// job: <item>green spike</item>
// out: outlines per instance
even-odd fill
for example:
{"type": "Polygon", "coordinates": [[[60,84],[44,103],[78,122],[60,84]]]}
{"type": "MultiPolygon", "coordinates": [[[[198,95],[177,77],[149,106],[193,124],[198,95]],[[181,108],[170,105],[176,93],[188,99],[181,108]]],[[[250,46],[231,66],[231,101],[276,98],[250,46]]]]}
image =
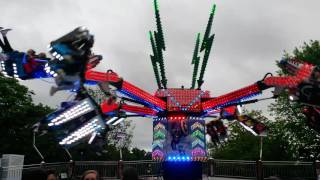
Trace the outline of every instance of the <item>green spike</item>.
{"type": "Polygon", "coordinates": [[[211,11],[211,14],[215,14],[216,6],[216,4],[213,4],[211,11]]]}
{"type": "Polygon", "coordinates": [[[210,53],[212,45],[214,38],[214,34],[212,35],[210,35],[210,33],[214,16],[215,10],[216,10],[216,6],[215,3],[212,7],[210,15],[205,32],[201,46],[200,51],[201,53],[204,49],[205,53],[203,59],[202,65],[199,78],[197,81],[198,83],[198,89],[200,89],[204,81],[203,80],[204,73],[206,68],[210,53]]]}
{"type": "Polygon", "coordinates": [[[159,89],[162,88],[161,85],[160,81],[159,72],[157,64],[156,64],[158,60],[157,61],[158,55],[157,50],[154,40],[153,36],[151,31],[149,31],[149,37],[150,39],[153,52],[154,55],[152,56],[151,54],[150,56],[154,72],[157,84],[159,89]]]}
{"type": "Polygon", "coordinates": [[[196,43],[193,55],[192,63],[190,64],[194,64],[196,59],[198,55],[199,48],[200,38],[200,33],[198,33],[197,36],[196,43]]]}
{"type": "Polygon", "coordinates": [[[164,61],[163,57],[162,48],[163,48],[160,38],[159,33],[155,32],[154,33],[155,39],[157,47],[157,52],[158,58],[157,56],[157,61],[159,64],[161,77],[161,81],[164,88],[166,88],[167,81],[165,73],[164,61]]]}
{"type": "Polygon", "coordinates": [[[199,65],[200,57],[198,57],[199,48],[200,40],[200,33],[198,33],[197,36],[196,43],[194,51],[192,60],[192,64],[194,64],[193,74],[192,78],[192,82],[191,89],[194,89],[197,75],[198,73],[198,69],[199,65]]]}
{"type": "Polygon", "coordinates": [[[152,32],[150,30],[148,34],[149,34],[149,39],[153,39],[152,34],[152,32]]]}
{"type": "MultiPolygon", "coordinates": [[[[159,63],[160,72],[161,78],[161,82],[164,88],[166,88],[167,80],[165,74],[165,69],[164,65],[163,52],[161,52],[165,50],[165,45],[163,33],[160,16],[158,4],[157,0],[154,0],[155,15],[156,21],[157,31],[153,32],[154,40],[153,42],[150,42],[154,44],[152,47],[156,50],[154,50],[154,59],[155,63],[159,63]]],[[[149,34],[152,38],[152,34],[150,31],[149,34]]]]}
{"type": "Polygon", "coordinates": [[[154,0],[154,5],[155,11],[158,11],[159,10],[158,5],[158,4],[157,0],[154,0]]]}
{"type": "Polygon", "coordinates": [[[213,34],[208,40],[207,45],[206,43],[206,48],[205,53],[203,59],[202,65],[199,78],[198,81],[198,89],[200,89],[202,84],[203,84],[204,80],[203,82],[204,73],[206,68],[210,53],[213,42],[214,36],[213,34]]]}

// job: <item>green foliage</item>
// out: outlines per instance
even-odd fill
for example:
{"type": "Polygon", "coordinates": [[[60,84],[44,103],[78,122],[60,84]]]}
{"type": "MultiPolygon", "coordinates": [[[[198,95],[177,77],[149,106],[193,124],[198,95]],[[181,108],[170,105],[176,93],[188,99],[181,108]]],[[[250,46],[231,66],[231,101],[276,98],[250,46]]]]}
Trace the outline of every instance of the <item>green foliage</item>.
{"type": "MultiPolygon", "coordinates": [[[[274,132],[274,136],[276,136],[283,141],[283,145],[287,151],[288,155],[295,160],[314,160],[320,158],[320,135],[311,129],[306,125],[306,119],[302,113],[302,106],[297,103],[288,100],[288,96],[285,91],[276,101],[269,106],[269,109],[274,117],[276,122],[275,124],[277,127],[277,131],[274,132]]],[[[293,51],[293,55],[287,53],[283,56],[293,58],[314,64],[320,66],[320,48],[319,41],[311,41],[308,43],[304,43],[302,47],[297,48],[293,51]]],[[[284,74],[287,72],[280,70],[278,74],[284,74]]]]}
{"type": "Polygon", "coordinates": [[[314,64],[319,66],[320,64],[320,46],[319,41],[314,41],[312,40],[308,43],[305,42],[303,46],[299,48],[295,48],[294,52],[293,50],[293,56],[291,56],[300,60],[314,64]]]}
{"type": "MultiPolygon", "coordinates": [[[[259,159],[260,149],[260,137],[255,136],[246,130],[236,122],[229,127],[230,131],[228,142],[219,148],[215,149],[211,152],[214,158],[222,159],[243,160],[255,160],[259,159]]],[[[273,136],[273,132],[278,128],[265,117],[262,115],[261,111],[251,111],[245,113],[268,125],[268,136],[263,138],[263,153],[262,160],[289,160],[289,158],[286,154],[286,149],[282,146],[282,142],[278,138],[273,136]]]]}
{"type": "MultiPolygon", "coordinates": [[[[32,125],[34,124],[44,117],[48,113],[52,112],[52,109],[47,106],[40,104],[33,104],[31,96],[33,93],[24,86],[20,85],[17,81],[11,78],[6,78],[0,75],[0,107],[1,111],[0,116],[0,130],[1,134],[0,139],[1,146],[0,147],[0,154],[25,154],[25,163],[33,163],[42,161],[33,149],[32,144],[32,125]]],[[[43,135],[40,139],[45,138],[45,140],[39,142],[39,148],[50,152],[53,148],[63,150],[58,147],[54,141],[52,134],[43,135]]],[[[51,157],[49,154],[48,158],[51,159],[59,157],[51,157]]]]}

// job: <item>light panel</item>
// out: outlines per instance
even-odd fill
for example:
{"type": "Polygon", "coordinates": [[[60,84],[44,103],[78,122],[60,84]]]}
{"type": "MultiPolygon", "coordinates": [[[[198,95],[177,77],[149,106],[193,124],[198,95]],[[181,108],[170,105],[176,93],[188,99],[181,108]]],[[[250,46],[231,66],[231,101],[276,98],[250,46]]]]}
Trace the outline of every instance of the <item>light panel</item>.
{"type": "Polygon", "coordinates": [[[90,140],[92,142],[96,134],[106,128],[105,127],[103,120],[101,116],[97,116],[93,118],[88,122],[80,128],[73,132],[68,136],[58,143],[61,145],[70,145],[82,139],[91,135],[89,142],[90,144],[90,140]]]}
{"type": "Polygon", "coordinates": [[[89,98],[87,98],[79,102],[73,106],[69,108],[59,115],[51,120],[51,122],[47,125],[50,126],[57,126],[61,124],[65,123],[78,117],[94,110],[94,106],[89,98]]]}

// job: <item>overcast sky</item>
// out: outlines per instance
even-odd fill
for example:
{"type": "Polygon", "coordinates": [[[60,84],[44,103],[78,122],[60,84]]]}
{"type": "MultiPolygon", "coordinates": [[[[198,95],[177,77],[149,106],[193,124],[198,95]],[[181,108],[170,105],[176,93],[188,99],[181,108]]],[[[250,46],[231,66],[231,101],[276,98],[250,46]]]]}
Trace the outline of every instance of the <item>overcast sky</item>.
{"type": "MultiPolygon", "coordinates": [[[[212,96],[217,96],[253,83],[261,79],[266,72],[276,72],[275,60],[279,60],[285,50],[290,52],[305,41],[320,39],[320,25],[318,21],[320,17],[320,0],[219,0],[215,1],[201,0],[159,0],[160,11],[167,48],[164,54],[169,87],[190,86],[192,73],[191,59],[197,32],[204,33],[212,4],[217,3],[217,9],[213,27],[216,36],[204,79],[203,89],[210,90],[212,96]]],[[[112,69],[126,80],[144,89],[153,94],[156,89],[156,85],[149,56],[151,49],[147,34],[149,30],[155,30],[155,24],[152,0],[0,0],[0,26],[12,28],[8,35],[14,48],[23,51],[32,48],[39,52],[45,52],[48,43],[79,26],[85,25],[95,36],[94,52],[103,55],[104,59],[97,69],[103,71],[112,69]]],[[[49,96],[50,83],[39,80],[21,82],[36,93],[33,100],[55,107],[70,95],[59,91],[53,98],[49,96]]],[[[150,149],[152,140],[152,119],[133,119],[135,126],[133,145],[142,148],[150,149]]],[[[268,101],[249,107],[256,109],[263,109],[267,115],[266,108],[268,101]]]]}

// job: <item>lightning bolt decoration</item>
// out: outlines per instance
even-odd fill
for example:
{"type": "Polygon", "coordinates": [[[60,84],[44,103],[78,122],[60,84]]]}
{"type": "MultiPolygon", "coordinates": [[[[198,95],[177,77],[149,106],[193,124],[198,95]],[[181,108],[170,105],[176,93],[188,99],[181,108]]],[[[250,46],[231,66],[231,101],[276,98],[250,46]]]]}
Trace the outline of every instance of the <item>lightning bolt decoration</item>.
{"type": "Polygon", "coordinates": [[[194,89],[195,87],[196,77],[197,77],[200,60],[200,57],[198,56],[200,41],[200,33],[198,33],[197,36],[196,44],[195,47],[192,60],[192,64],[194,64],[194,68],[193,72],[192,81],[191,89],[194,89]]]}
{"type": "Polygon", "coordinates": [[[154,0],[155,15],[156,19],[157,31],[153,31],[155,33],[149,32],[153,51],[153,55],[151,55],[151,59],[155,74],[157,82],[159,88],[167,88],[167,81],[165,73],[165,68],[164,64],[163,53],[162,51],[165,51],[165,45],[162,27],[161,22],[157,0],[154,0]],[[160,70],[161,80],[160,80],[158,67],[159,65],[160,70]]]}
{"type": "Polygon", "coordinates": [[[212,8],[208,22],[206,29],[201,46],[200,51],[201,52],[205,51],[204,52],[203,60],[201,69],[199,78],[197,81],[198,85],[198,89],[201,89],[201,87],[204,81],[203,80],[204,73],[206,68],[210,53],[212,45],[214,38],[215,35],[214,34],[210,35],[211,33],[211,29],[216,7],[215,3],[212,8]]]}
{"type": "Polygon", "coordinates": [[[162,87],[160,80],[158,67],[157,63],[157,59],[158,55],[156,46],[154,40],[153,35],[151,31],[149,31],[149,35],[152,47],[152,48],[154,55],[150,55],[151,60],[153,68],[155,75],[156,81],[159,89],[163,88],[162,87]]]}

